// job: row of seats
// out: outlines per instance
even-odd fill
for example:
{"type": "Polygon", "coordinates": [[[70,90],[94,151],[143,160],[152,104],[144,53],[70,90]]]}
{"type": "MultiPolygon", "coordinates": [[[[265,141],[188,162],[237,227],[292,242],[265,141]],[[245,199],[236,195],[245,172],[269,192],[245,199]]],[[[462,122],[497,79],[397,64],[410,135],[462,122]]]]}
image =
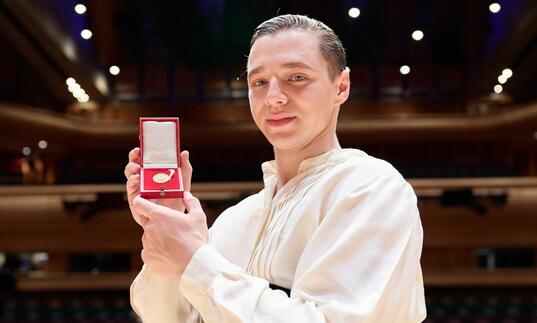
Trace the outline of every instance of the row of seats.
{"type": "Polygon", "coordinates": [[[107,291],[106,292],[94,293],[73,292],[69,293],[20,293],[8,295],[4,295],[4,299],[0,304],[0,322],[7,323],[42,323],[46,322],[61,323],[73,322],[88,323],[133,323],[138,321],[130,306],[128,292],[124,291],[113,292],[107,291]]]}
{"type": "MultiPolygon", "coordinates": [[[[128,292],[124,291],[108,292],[24,293],[5,295],[0,305],[0,322],[11,323],[31,323],[52,322],[117,323],[138,322],[130,306],[128,292]]],[[[495,289],[479,288],[448,289],[444,288],[427,288],[426,293],[427,310],[428,316],[425,323],[467,323],[471,322],[488,323],[537,323],[537,288],[528,289],[502,288],[495,289]]]]}

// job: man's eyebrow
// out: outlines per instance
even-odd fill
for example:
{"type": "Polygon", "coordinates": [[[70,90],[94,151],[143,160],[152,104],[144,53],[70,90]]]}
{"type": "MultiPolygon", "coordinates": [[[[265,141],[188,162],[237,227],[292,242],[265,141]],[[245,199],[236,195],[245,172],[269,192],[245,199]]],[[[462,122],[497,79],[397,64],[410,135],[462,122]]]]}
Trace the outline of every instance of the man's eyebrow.
{"type": "Polygon", "coordinates": [[[251,70],[248,70],[247,77],[248,78],[249,78],[253,75],[261,72],[265,69],[264,68],[263,66],[259,66],[261,67],[257,67],[251,70]]]}
{"type": "MultiPolygon", "coordinates": [[[[283,68],[288,69],[299,68],[303,68],[311,70],[315,69],[310,65],[303,62],[290,62],[282,65],[283,68]]],[[[262,65],[251,70],[249,70],[247,74],[248,78],[249,78],[253,75],[261,72],[265,69],[262,65]]]]}
{"type": "Polygon", "coordinates": [[[313,70],[315,69],[310,65],[306,63],[302,62],[290,62],[285,64],[284,63],[283,67],[288,69],[299,68],[303,68],[313,70]]]}

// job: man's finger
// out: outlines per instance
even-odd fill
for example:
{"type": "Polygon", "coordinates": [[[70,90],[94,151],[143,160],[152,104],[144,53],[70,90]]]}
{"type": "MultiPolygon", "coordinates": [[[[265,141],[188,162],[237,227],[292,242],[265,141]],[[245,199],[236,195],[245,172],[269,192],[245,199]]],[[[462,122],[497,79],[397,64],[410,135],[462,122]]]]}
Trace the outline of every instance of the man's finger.
{"type": "Polygon", "coordinates": [[[134,174],[138,174],[140,172],[141,166],[137,163],[133,162],[129,162],[125,168],[124,173],[126,178],[130,178],[128,177],[134,174]]]}
{"type": "Polygon", "coordinates": [[[126,185],[127,191],[127,193],[130,200],[133,196],[133,195],[138,193],[138,189],[140,184],[140,175],[136,174],[128,177],[126,185]]]}
{"type": "Polygon", "coordinates": [[[184,193],[183,202],[188,213],[191,213],[197,210],[201,210],[202,212],[202,208],[199,200],[195,197],[190,193],[190,192],[186,191],[184,193]]]}
{"type": "Polygon", "coordinates": [[[130,176],[129,177],[127,180],[127,186],[131,187],[136,186],[140,183],[140,175],[138,174],[134,174],[130,176]]]}
{"type": "Polygon", "coordinates": [[[178,216],[174,213],[178,212],[167,207],[159,205],[149,200],[145,199],[138,195],[134,198],[133,203],[133,209],[141,215],[146,217],[151,220],[155,219],[160,216],[178,216]]]}
{"type": "Polygon", "coordinates": [[[129,204],[133,205],[132,204],[133,200],[136,195],[140,194],[139,190],[138,190],[140,186],[140,175],[131,175],[127,181],[127,199],[129,200],[129,204]]]}
{"type": "Polygon", "coordinates": [[[139,164],[140,164],[140,151],[139,147],[136,147],[130,151],[129,154],[129,161],[132,162],[139,164]]]}
{"type": "Polygon", "coordinates": [[[156,215],[158,212],[158,207],[161,207],[160,206],[152,202],[145,199],[138,195],[133,200],[133,207],[134,211],[141,215],[146,217],[149,219],[154,219],[156,215]]]}
{"type": "Polygon", "coordinates": [[[181,169],[185,191],[190,191],[191,185],[191,181],[193,169],[191,164],[189,160],[189,153],[186,149],[185,151],[181,152],[180,156],[181,158],[181,169]]]}

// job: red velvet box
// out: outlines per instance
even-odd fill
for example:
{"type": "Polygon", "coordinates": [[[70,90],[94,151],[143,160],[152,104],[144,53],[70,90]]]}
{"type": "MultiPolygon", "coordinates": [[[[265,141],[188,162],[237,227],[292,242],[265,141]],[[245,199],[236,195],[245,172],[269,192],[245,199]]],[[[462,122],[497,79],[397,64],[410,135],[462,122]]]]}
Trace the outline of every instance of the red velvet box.
{"type": "Polygon", "coordinates": [[[140,118],[140,133],[139,137],[140,141],[141,178],[140,195],[145,198],[149,199],[172,198],[182,198],[184,190],[180,165],[180,147],[179,124],[179,118],[140,118]]]}

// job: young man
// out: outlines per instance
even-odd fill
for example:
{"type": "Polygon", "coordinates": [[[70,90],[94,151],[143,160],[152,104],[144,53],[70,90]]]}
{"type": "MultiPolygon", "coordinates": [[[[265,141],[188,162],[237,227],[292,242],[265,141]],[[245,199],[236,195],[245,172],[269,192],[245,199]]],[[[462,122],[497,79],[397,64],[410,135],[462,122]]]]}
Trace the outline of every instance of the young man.
{"type": "MultiPolygon", "coordinates": [[[[183,200],[167,201],[160,205],[138,197],[139,150],[135,148],[130,154],[130,162],[125,169],[129,202],[135,220],[144,228],[142,258],[145,265],[131,287],[131,305],[144,322],[325,322],[421,322],[426,316],[420,259],[423,233],[413,189],[390,164],[358,150],[341,148],[336,137],[337,112],[349,96],[350,82],[343,45],[330,28],[318,21],[300,15],[286,15],[273,18],[261,24],[253,36],[247,65],[250,107],[254,121],[274,148],[275,160],[263,164],[265,189],[221,213],[209,232],[199,201],[188,192],[183,200]]],[[[190,185],[191,169],[186,151],[181,154],[187,191],[190,185]]]]}

